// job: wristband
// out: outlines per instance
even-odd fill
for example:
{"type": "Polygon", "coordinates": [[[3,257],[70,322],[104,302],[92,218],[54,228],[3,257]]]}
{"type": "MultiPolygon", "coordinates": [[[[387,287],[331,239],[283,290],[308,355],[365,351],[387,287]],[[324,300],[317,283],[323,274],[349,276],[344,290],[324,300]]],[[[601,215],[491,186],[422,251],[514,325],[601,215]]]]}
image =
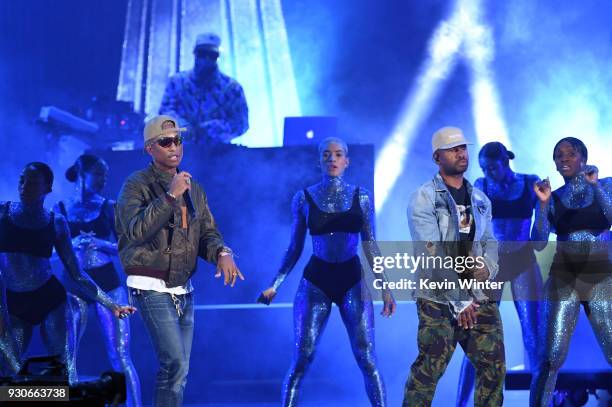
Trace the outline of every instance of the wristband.
{"type": "Polygon", "coordinates": [[[170,200],[171,200],[172,204],[174,201],[175,203],[177,199],[176,196],[168,191],[167,193],[166,191],[166,197],[170,200]]]}
{"type": "Polygon", "coordinates": [[[233,256],[234,255],[232,250],[228,247],[223,247],[219,252],[217,256],[219,259],[219,257],[228,256],[233,256]]]}

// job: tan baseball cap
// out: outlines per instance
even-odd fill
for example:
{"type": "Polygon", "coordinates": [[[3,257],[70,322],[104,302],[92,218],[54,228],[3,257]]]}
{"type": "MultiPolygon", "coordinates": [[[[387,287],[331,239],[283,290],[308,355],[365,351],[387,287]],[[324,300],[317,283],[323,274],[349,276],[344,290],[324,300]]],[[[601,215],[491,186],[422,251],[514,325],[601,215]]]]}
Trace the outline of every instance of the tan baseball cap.
{"type": "Polygon", "coordinates": [[[440,149],[449,149],[461,145],[470,145],[474,143],[468,142],[467,141],[461,129],[456,127],[443,127],[438,130],[433,134],[431,142],[432,144],[432,152],[435,152],[440,149]]]}
{"type": "Polygon", "coordinates": [[[178,122],[174,117],[167,115],[158,115],[146,122],[144,130],[144,140],[145,144],[150,141],[159,137],[166,135],[170,135],[174,134],[178,132],[183,132],[187,130],[185,127],[181,128],[178,126],[178,122]],[[167,122],[171,122],[175,125],[171,128],[163,129],[163,124],[167,122]]]}

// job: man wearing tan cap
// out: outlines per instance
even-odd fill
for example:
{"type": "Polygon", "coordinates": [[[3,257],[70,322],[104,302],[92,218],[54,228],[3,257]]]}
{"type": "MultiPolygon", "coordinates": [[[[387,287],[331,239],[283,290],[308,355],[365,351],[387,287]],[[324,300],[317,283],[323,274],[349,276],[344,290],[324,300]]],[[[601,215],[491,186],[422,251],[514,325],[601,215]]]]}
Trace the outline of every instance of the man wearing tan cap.
{"type": "Polygon", "coordinates": [[[183,156],[182,133],[187,129],[179,127],[177,119],[167,115],[160,115],[147,122],[144,131],[145,150],[153,159],[152,163],[146,168],[130,175],[123,185],[118,198],[115,217],[120,259],[126,273],[130,297],[137,307],[148,331],[160,364],[154,394],[154,405],[168,407],[181,405],[186,381],[193,336],[193,287],[190,279],[196,270],[198,256],[217,265],[216,277],[224,276],[224,284],[233,287],[237,278],[244,279],[233,260],[231,248],[226,247],[211,214],[204,191],[189,173],[178,169],[183,156]]]}
{"type": "Polygon", "coordinates": [[[498,269],[497,243],[493,234],[491,218],[491,203],[483,192],[473,187],[463,176],[469,165],[468,144],[460,128],[444,127],[435,132],[432,138],[433,161],[439,166],[439,172],[413,194],[408,209],[408,220],[411,236],[418,254],[428,252],[430,256],[454,259],[454,267],[423,268],[418,271],[420,280],[427,279],[437,282],[449,282],[443,288],[435,289],[419,285],[415,293],[419,325],[417,342],[419,353],[411,368],[410,376],[405,387],[403,406],[431,406],[437,383],[444,372],[458,342],[476,369],[477,374],[474,406],[491,407],[502,405],[505,362],[502,326],[497,304],[489,301],[484,293],[475,283],[466,289],[459,281],[486,284],[495,277],[498,269]],[[458,268],[459,263],[470,266],[458,268]]]}
{"type": "Polygon", "coordinates": [[[249,127],[247,102],[242,87],[237,81],[222,73],[218,68],[217,61],[220,55],[220,37],[213,33],[205,33],[197,36],[194,51],[194,69],[184,72],[180,72],[169,78],[162,100],[159,113],[174,116],[182,123],[186,123],[189,128],[187,132],[188,139],[200,144],[213,145],[230,142],[230,140],[245,133],[249,127]]]}

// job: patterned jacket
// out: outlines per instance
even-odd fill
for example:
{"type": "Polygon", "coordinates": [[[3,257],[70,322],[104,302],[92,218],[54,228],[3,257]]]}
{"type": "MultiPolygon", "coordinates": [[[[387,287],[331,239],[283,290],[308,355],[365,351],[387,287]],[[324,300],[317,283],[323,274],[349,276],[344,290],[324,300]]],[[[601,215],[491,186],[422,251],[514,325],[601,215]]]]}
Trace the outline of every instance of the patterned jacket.
{"type": "Polygon", "coordinates": [[[187,136],[190,140],[200,143],[227,143],[232,139],[245,133],[249,127],[248,120],[248,107],[242,87],[238,82],[217,70],[211,79],[205,83],[196,83],[195,73],[191,70],[178,73],[169,78],[161,103],[159,114],[168,114],[176,117],[181,124],[186,124],[188,128],[187,136]]]}

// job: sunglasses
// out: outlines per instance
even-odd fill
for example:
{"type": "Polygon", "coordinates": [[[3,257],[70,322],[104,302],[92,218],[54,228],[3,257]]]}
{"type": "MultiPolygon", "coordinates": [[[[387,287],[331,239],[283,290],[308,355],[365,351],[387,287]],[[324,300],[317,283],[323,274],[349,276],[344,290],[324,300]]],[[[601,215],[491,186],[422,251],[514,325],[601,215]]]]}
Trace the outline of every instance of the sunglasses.
{"type": "Polygon", "coordinates": [[[183,138],[180,134],[176,136],[172,137],[162,137],[158,139],[155,141],[160,147],[165,148],[169,147],[173,142],[177,147],[183,143],[183,138]]]}
{"type": "Polygon", "coordinates": [[[196,58],[204,58],[213,61],[217,60],[219,57],[219,53],[217,53],[213,51],[197,51],[194,53],[196,58]]]}

